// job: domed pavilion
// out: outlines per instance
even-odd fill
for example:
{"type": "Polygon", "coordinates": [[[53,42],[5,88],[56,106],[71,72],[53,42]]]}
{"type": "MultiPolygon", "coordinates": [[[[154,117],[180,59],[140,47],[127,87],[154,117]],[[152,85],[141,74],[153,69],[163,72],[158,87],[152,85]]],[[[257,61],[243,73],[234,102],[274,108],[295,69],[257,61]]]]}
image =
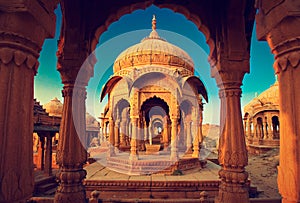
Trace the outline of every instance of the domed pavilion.
{"type": "Polygon", "coordinates": [[[279,137],[280,139],[279,130],[279,96],[278,81],[276,81],[271,87],[262,93],[247,104],[244,108],[244,126],[248,149],[250,153],[262,153],[270,149],[279,147],[279,137]]]}
{"type": "Polygon", "coordinates": [[[108,96],[108,103],[101,117],[102,121],[101,125],[102,133],[107,136],[111,145],[110,153],[110,157],[116,157],[120,151],[130,151],[129,161],[138,161],[140,155],[149,154],[163,155],[167,156],[169,161],[177,161],[181,159],[179,154],[184,154],[184,157],[193,158],[198,161],[200,145],[202,141],[202,134],[201,130],[202,122],[203,99],[207,101],[207,92],[202,82],[198,77],[194,75],[194,64],[192,59],[185,51],[161,38],[157,32],[155,15],[152,20],[152,30],[149,36],[145,38],[139,43],[130,47],[122,52],[115,60],[113,68],[114,73],[103,87],[101,94],[101,102],[107,94],[108,96]]]}

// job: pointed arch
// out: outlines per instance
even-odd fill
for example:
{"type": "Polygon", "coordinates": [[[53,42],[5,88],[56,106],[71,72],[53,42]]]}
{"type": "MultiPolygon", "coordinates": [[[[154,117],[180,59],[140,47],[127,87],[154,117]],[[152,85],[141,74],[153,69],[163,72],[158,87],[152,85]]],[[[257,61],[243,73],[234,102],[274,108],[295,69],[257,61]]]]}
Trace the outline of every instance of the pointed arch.
{"type": "Polygon", "coordinates": [[[120,80],[125,79],[127,83],[129,89],[129,86],[130,88],[132,82],[131,81],[130,79],[124,76],[123,77],[121,76],[114,76],[110,78],[105,84],[102,88],[100,96],[100,102],[102,102],[102,101],[106,95],[106,94],[110,93],[115,86],[120,80]]]}
{"type": "Polygon", "coordinates": [[[196,93],[201,94],[206,101],[207,103],[208,101],[208,96],[207,91],[203,83],[200,79],[199,77],[195,76],[191,76],[183,78],[182,87],[183,89],[186,83],[187,83],[193,88],[196,93]]]}
{"type": "Polygon", "coordinates": [[[181,88],[179,84],[175,79],[175,78],[170,76],[170,75],[160,72],[147,72],[139,77],[134,81],[130,87],[129,91],[129,95],[130,97],[133,88],[136,88],[141,89],[147,86],[152,85],[158,86],[166,89],[172,93],[171,88],[175,88],[174,89],[175,92],[177,90],[182,97],[182,93],[181,88]],[[170,85],[168,85],[164,80],[164,84],[162,85],[157,82],[163,79],[167,79],[169,82],[170,80],[170,85]]]}

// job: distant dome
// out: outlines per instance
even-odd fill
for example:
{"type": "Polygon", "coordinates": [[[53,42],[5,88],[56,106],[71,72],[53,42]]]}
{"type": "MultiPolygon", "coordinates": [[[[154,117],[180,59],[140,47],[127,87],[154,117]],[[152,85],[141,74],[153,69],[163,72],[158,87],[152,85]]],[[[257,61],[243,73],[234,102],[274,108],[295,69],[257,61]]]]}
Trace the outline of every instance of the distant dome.
{"type": "Polygon", "coordinates": [[[89,131],[99,131],[99,123],[93,116],[88,113],[86,113],[86,129],[89,131]]]}
{"type": "Polygon", "coordinates": [[[56,97],[53,99],[48,103],[42,106],[45,108],[45,109],[48,114],[49,112],[49,116],[53,116],[62,117],[63,105],[60,101],[60,99],[59,101],[56,97]]]}
{"type": "Polygon", "coordinates": [[[278,81],[276,81],[270,88],[266,90],[258,96],[256,97],[252,100],[246,105],[245,104],[244,111],[245,113],[249,113],[251,114],[263,109],[268,110],[272,108],[275,110],[275,109],[279,110],[279,88],[278,81]]]}
{"type": "Polygon", "coordinates": [[[193,61],[189,55],[185,51],[161,38],[158,34],[156,30],[156,21],[155,16],[152,21],[152,31],[149,36],[145,38],[139,43],[130,47],[124,51],[119,55],[115,61],[113,68],[115,73],[123,69],[130,69],[146,65],[163,65],[176,68],[177,69],[185,69],[189,71],[193,74],[194,72],[194,65],[193,61]]]}

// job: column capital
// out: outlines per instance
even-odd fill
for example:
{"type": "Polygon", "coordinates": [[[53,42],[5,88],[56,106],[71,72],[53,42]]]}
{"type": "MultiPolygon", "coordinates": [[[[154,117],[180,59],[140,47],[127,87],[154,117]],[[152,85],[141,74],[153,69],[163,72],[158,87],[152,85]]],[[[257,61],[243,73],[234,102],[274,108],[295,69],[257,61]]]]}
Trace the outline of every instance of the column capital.
{"type": "Polygon", "coordinates": [[[81,98],[86,99],[87,91],[86,93],[86,88],[83,86],[66,85],[64,85],[62,92],[63,97],[71,97],[73,96],[81,98]]]}
{"type": "Polygon", "coordinates": [[[220,89],[219,92],[219,98],[232,97],[241,97],[242,92],[240,87],[238,86],[232,86],[232,88],[226,87],[228,88],[220,89]]]}
{"type": "Polygon", "coordinates": [[[291,39],[299,35],[300,30],[298,28],[298,23],[296,19],[299,19],[300,13],[299,9],[300,3],[299,1],[278,1],[260,0],[256,0],[256,8],[258,9],[258,13],[256,14],[257,32],[257,38],[260,40],[267,40],[271,48],[275,45],[279,43],[288,39],[291,39]]]}
{"type": "MultiPolygon", "coordinates": [[[[23,38],[41,48],[45,38],[53,38],[55,34],[55,30],[56,18],[54,11],[57,6],[59,2],[58,0],[50,1],[43,1],[43,5],[37,1],[33,0],[20,0],[16,1],[1,1],[0,4],[1,17],[6,19],[5,23],[0,23],[0,30],[6,30],[5,35],[9,36],[10,35],[19,36],[17,37],[23,38]]],[[[15,43],[21,43],[16,40],[15,43]]]]}
{"type": "Polygon", "coordinates": [[[236,68],[228,68],[228,70],[220,70],[220,71],[215,67],[212,68],[212,77],[214,77],[217,83],[217,85],[220,89],[224,89],[230,87],[230,88],[236,86],[236,87],[240,87],[242,85],[242,81],[244,76],[246,72],[242,68],[242,66],[249,66],[249,62],[247,59],[246,61],[236,62],[232,62],[232,64],[228,63],[229,64],[224,64],[224,66],[236,66],[236,68]]]}

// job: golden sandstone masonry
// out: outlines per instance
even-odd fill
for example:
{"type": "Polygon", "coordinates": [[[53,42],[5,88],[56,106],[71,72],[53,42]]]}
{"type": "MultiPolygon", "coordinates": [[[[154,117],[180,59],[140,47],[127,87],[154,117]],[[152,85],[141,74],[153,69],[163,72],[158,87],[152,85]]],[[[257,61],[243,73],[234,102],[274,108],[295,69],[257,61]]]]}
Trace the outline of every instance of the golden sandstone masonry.
{"type": "MultiPolygon", "coordinates": [[[[245,73],[249,73],[250,42],[255,18],[258,39],[267,41],[275,58],[274,69],[278,76],[280,119],[280,164],[278,168],[278,184],[283,203],[300,203],[300,146],[299,142],[300,126],[300,98],[299,39],[300,33],[299,24],[300,2],[293,0],[244,0],[178,1],[157,0],[141,1],[134,0],[124,1],[102,1],[60,0],[63,16],[63,22],[57,54],[58,60],[57,68],[60,73],[63,86],[64,102],[57,155],[60,171],[58,175],[59,185],[54,202],[84,202],[86,197],[82,182],[86,174],[82,166],[86,163],[87,153],[80,140],[85,134],[85,112],[86,87],[93,74],[94,59],[89,60],[84,73],[75,84],[76,77],[84,61],[94,50],[102,33],[114,22],[124,15],[138,9],[144,9],[153,4],[159,7],[168,8],[183,15],[195,24],[204,35],[210,48],[209,61],[211,65],[211,75],[216,79],[221,103],[220,112],[220,123],[221,127],[219,147],[220,178],[221,182],[216,202],[249,202],[246,184],[248,176],[245,167],[248,162],[240,103],[242,81],[245,73]]],[[[38,67],[37,60],[45,39],[53,37],[55,29],[55,16],[53,12],[59,1],[29,0],[7,1],[1,0],[0,5],[0,96],[0,146],[0,202],[26,202],[32,195],[33,188],[32,151],[33,90],[34,76],[38,67]]],[[[172,119],[172,135],[176,136],[176,111],[174,110],[172,119]]],[[[139,125],[134,108],[131,114],[133,126],[139,125]]],[[[136,157],[136,143],[133,138],[132,159],[136,157]]],[[[172,145],[172,158],[176,159],[176,146],[172,145]]]]}

